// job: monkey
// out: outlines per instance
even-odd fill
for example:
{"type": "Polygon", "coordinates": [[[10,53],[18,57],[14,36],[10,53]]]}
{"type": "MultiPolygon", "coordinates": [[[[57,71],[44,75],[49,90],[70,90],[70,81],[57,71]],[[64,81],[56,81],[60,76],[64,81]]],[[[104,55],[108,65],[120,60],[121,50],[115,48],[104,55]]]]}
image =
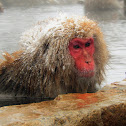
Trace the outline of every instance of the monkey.
{"type": "Polygon", "coordinates": [[[85,9],[88,11],[94,10],[95,11],[100,11],[98,10],[102,11],[115,10],[121,9],[123,6],[122,0],[121,2],[118,0],[86,0],[85,3],[85,9]]]}
{"type": "Polygon", "coordinates": [[[84,16],[66,16],[62,15],[54,18],[50,18],[43,21],[40,21],[22,34],[20,41],[21,47],[19,51],[12,54],[4,53],[5,61],[1,61],[0,68],[0,92],[12,94],[16,96],[21,95],[26,96],[48,98],[54,98],[60,94],[75,93],[80,93],[95,92],[97,91],[96,84],[101,85],[101,83],[105,77],[105,69],[108,62],[109,56],[109,52],[102,32],[97,23],[91,20],[84,16]]]}
{"type": "Polygon", "coordinates": [[[0,12],[3,12],[4,10],[2,3],[0,3],[0,12]]]}
{"type": "Polygon", "coordinates": [[[124,0],[124,13],[126,16],[126,0],[124,0]]]}
{"type": "Polygon", "coordinates": [[[99,22],[103,21],[107,21],[114,20],[123,19],[125,18],[124,9],[124,2],[119,0],[86,0],[84,3],[84,12],[87,17],[94,20],[99,22]]]}

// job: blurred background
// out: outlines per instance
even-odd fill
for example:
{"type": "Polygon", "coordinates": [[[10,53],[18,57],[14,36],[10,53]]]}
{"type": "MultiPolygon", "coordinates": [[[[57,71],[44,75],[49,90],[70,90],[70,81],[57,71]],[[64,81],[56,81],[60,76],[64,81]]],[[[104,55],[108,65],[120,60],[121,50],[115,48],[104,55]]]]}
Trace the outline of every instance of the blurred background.
{"type": "MultiPolygon", "coordinates": [[[[23,32],[28,29],[34,24],[38,21],[45,19],[49,17],[54,17],[58,15],[60,14],[58,13],[65,13],[68,15],[75,15],[86,16],[98,22],[104,34],[105,39],[107,43],[108,47],[110,51],[111,57],[109,64],[107,67],[106,78],[105,82],[102,83],[105,84],[109,84],[116,81],[119,81],[126,78],[125,71],[126,73],[126,55],[125,57],[126,51],[126,27],[125,6],[125,0],[71,0],[0,0],[0,50],[0,54],[5,51],[9,52],[10,53],[19,49],[19,43],[20,37],[22,33],[23,32]]],[[[1,54],[0,58],[2,58],[1,54]]]]}

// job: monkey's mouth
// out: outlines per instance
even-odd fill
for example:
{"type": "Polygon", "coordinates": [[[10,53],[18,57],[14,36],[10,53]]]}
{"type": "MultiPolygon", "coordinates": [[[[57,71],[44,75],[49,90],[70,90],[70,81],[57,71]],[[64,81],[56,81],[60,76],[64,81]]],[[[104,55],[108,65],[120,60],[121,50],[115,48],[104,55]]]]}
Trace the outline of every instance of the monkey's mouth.
{"type": "Polygon", "coordinates": [[[78,75],[81,77],[89,77],[89,78],[94,76],[95,74],[94,70],[90,70],[86,71],[88,70],[84,70],[82,71],[78,71],[78,75]]]}

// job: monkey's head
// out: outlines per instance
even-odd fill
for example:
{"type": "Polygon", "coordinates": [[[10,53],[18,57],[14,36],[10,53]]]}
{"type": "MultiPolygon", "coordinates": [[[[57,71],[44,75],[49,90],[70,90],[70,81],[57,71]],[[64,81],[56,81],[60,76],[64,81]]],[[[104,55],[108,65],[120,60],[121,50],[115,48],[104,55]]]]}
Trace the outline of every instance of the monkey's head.
{"type": "Polygon", "coordinates": [[[75,87],[79,77],[85,81],[82,83],[99,83],[99,85],[104,78],[104,74],[105,66],[108,60],[108,51],[105,43],[103,37],[102,32],[94,21],[90,20],[86,17],[72,16],[74,17],[60,17],[44,21],[39,23],[29,30],[25,32],[21,38],[21,44],[22,42],[24,52],[23,57],[27,57],[28,66],[34,71],[39,71],[39,75],[37,76],[42,76],[42,83],[51,85],[51,83],[55,83],[55,85],[61,85],[58,83],[62,83],[62,85],[67,86],[73,85],[70,87],[73,88],[75,87]]]}
{"type": "Polygon", "coordinates": [[[90,77],[94,76],[95,72],[95,64],[93,56],[95,51],[94,45],[94,41],[93,38],[84,39],[80,38],[75,38],[71,40],[68,47],[69,49],[70,54],[74,60],[75,64],[75,67],[78,72],[78,76],[86,77],[90,77]]]}

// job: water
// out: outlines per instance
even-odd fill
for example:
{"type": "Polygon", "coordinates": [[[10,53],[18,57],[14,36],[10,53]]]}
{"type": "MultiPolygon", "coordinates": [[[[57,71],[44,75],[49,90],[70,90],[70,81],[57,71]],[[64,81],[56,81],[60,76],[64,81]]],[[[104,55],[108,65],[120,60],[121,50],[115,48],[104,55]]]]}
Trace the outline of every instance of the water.
{"type": "Polygon", "coordinates": [[[118,20],[116,21],[102,24],[103,26],[103,30],[106,37],[106,39],[111,56],[110,62],[109,65],[107,72],[106,83],[108,83],[108,84],[116,81],[120,81],[126,78],[125,71],[126,73],[126,55],[125,57],[126,51],[126,39],[125,41],[126,33],[126,20],[118,20]]]}
{"type": "Polygon", "coordinates": [[[54,17],[60,13],[60,12],[64,12],[68,14],[69,15],[74,14],[84,16],[82,15],[87,15],[93,19],[98,20],[101,28],[104,33],[105,39],[109,48],[111,56],[109,64],[107,67],[106,75],[106,79],[104,83],[102,84],[109,84],[116,81],[120,81],[125,78],[126,67],[126,55],[125,57],[126,51],[126,39],[125,41],[126,35],[126,21],[124,15],[123,17],[123,12],[108,12],[105,14],[101,14],[101,15],[96,13],[92,14],[88,13],[84,10],[84,6],[80,4],[68,4],[60,5],[62,4],[57,5],[41,4],[35,4],[34,6],[34,3],[29,6],[27,5],[29,5],[27,1],[23,1],[27,3],[25,3],[18,6],[18,2],[17,5],[15,0],[12,1],[16,4],[7,4],[5,1],[4,9],[5,7],[4,13],[0,13],[0,53],[6,51],[10,53],[19,49],[19,45],[18,42],[22,33],[23,32],[27,29],[28,29],[34,24],[38,21],[42,20],[49,17],[54,17]]]}

